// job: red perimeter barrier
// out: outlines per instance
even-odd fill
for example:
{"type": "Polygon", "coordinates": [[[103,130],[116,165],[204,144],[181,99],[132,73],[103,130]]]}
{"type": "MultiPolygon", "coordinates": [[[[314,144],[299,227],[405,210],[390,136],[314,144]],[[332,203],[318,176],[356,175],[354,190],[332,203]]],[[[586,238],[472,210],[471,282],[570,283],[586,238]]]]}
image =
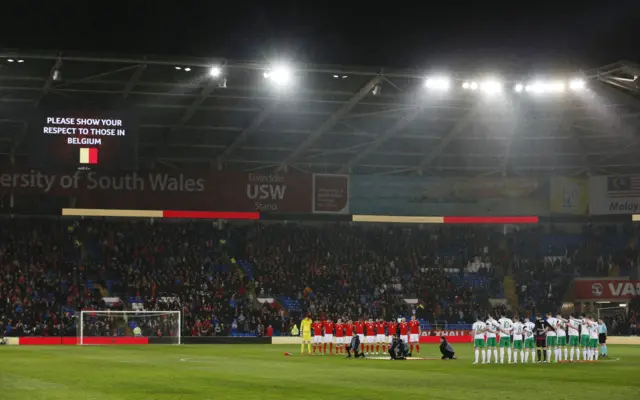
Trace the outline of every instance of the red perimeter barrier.
{"type": "MultiPolygon", "coordinates": [[[[471,343],[474,337],[465,335],[466,336],[446,336],[448,342],[453,343],[471,343]]],[[[420,336],[419,341],[421,343],[434,344],[440,343],[440,336],[420,336]]]]}
{"type": "MultiPolygon", "coordinates": [[[[148,338],[144,337],[85,337],[83,343],[86,345],[148,345],[148,338]]],[[[75,337],[20,337],[18,344],[21,345],[74,345],[79,344],[79,338],[75,337]]]]}

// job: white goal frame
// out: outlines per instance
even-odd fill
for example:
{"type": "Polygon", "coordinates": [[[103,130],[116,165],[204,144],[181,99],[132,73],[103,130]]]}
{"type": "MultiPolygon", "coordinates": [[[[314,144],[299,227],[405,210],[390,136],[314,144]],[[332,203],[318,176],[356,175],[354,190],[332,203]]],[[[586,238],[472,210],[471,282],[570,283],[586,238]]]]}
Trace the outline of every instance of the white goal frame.
{"type": "Polygon", "coordinates": [[[148,310],[140,311],[117,311],[107,310],[103,311],[95,310],[82,310],[80,313],[80,318],[79,325],[80,323],[79,333],[80,337],[78,343],[80,345],[84,345],[84,317],[85,313],[88,314],[114,315],[125,314],[132,315],[132,316],[148,314],[163,315],[178,315],[178,322],[177,343],[174,343],[178,345],[182,344],[181,338],[182,320],[182,315],[181,311],[146,311],[148,310]]]}

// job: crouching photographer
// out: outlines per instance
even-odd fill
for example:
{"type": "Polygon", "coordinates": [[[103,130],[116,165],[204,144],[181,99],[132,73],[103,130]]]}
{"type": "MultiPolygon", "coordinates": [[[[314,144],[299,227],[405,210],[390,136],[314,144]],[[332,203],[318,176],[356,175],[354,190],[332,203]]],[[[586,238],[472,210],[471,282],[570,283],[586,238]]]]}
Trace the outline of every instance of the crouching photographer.
{"type": "Polygon", "coordinates": [[[456,359],[454,350],[447,340],[446,337],[442,336],[441,338],[440,347],[440,351],[442,355],[442,360],[452,359],[456,359]]]}
{"type": "Polygon", "coordinates": [[[401,340],[400,336],[396,335],[393,339],[389,351],[390,356],[392,360],[404,360],[410,356],[409,351],[409,345],[401,340]]]}
{"type": "Polygon", "coordinates": [[[347,358],[352,358],[352,356],[351,352],[353,351],[354,355],[353,354],[354,358],[365,357],[364,353],[361,351],[360,346],[361,346],[359,336],[355,334],[352,338],[352,339],[350,344],[346,346],[346,350],[348,355],[347,358]]]}

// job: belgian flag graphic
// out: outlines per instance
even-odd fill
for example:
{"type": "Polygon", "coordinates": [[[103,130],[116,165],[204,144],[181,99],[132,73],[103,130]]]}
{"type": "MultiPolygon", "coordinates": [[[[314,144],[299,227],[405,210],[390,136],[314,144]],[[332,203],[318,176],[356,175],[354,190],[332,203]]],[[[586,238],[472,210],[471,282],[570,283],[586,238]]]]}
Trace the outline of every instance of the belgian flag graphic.
{"type": "Polygon", "coordinates": [[[87,164],[91,165],[94,164],[98,164],[98,148],[80,148],[79,155],[79,163],[82,164],[87,164]]]}

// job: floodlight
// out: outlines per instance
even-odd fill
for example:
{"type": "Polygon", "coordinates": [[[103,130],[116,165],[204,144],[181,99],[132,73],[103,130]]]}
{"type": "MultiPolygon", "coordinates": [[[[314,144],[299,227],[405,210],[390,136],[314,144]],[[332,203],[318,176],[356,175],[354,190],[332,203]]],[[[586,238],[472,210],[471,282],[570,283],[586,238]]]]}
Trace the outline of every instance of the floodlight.
{"type": "Polygon", "coordinates": [[[25,61],[22,59],[17,60],[18,63],[22,63],[25,61]]]}
{"type": "Polygon", "coordinates": [[[480,86],[481,90],[482,90],[486,93],[490,94],[497,93],[502,91],[502,83],[496,80],[487,80],[483,82],[482,82],[480,86]]]}
{"type": "Polygon", "coordinates": [[[519,83],[515,85],[514,90],[519,93],[520,92],[522,92],[524,90],[524,86],[521,84],[519,83]]]}
{"type": "Polygon", "coordinates": [[[182,68],[179,66],[175,66],[176,71],[177,70],[181,70],[182,68]]]}
{"type": "Polygon", "coordinates": [[[289,84],[293,78],[293,74],[291,68],[285,65],[279,65],[265,72],[264,73],[264,77],[279,86],[284,86],[289,84]]]}
{"type": "Polygon", "coordinates": [[[16,60],[12,59],[9,59],[7,61],[10,63],[12,63],[16,60]]]}
{"type": "Polygon", "coordinates": [[[444,91],[449,89],[450,85],[450,79],[447,77],[430,77],[432,78],[427,78],[425,82],[425,86],[430,89],[444,91]]]}
{"type": "Polygon", "coordinates": [[[580,79],[572,79],[569,83],[569,87],[571,90],[575,90],[577,91],[582,90],[585,88],[585,84],[584,80],[580,79]]]}
{"type": "Polygon", "coordinates": [[[463,89],[474,90],[475,90],[478,88],[478,84],[476,82],[472,81],[464,81],[462,85],[463,89]]]}
{"type": "Polygon", "coordinates": [[[212,66],[209,71],[209,75],[214,78],[218,78],[221,74],[221,68],[217,66],[212,66]]]}
{"type": "Polygon", "coordinates": [[[184,71],[189,72],[191,71],[191,68],[190,67],[186,67],[185,69],[184,67],[184,71]]]}
{"type": "Polygon", "coordinates": [[[555,82],[535,82],[526,86],[525,89],[527,92],[538,93],[562,93],[566,90],[566,86],[564,82],[557,81],[555,82]]]}

